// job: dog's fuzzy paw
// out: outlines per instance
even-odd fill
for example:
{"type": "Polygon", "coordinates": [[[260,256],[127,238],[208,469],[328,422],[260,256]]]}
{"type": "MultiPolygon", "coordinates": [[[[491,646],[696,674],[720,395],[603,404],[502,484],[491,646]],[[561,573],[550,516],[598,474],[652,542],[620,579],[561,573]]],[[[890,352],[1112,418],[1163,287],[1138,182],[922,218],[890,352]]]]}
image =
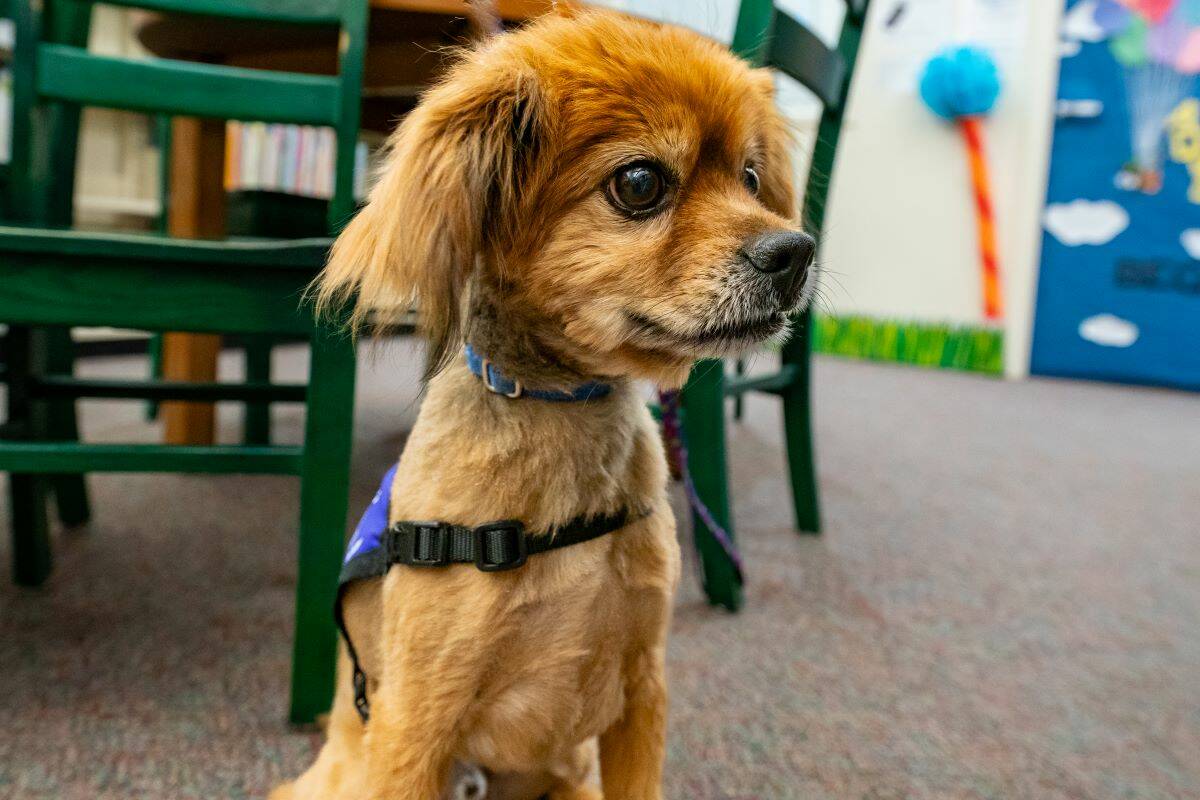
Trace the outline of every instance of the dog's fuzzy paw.
{"type": "Polygon", "coordinates": [[[485,773],[477,767],[455,763],[448,790],[444,797],[448,800],[485,800],[488,795],[488,782],[485,773]]]}

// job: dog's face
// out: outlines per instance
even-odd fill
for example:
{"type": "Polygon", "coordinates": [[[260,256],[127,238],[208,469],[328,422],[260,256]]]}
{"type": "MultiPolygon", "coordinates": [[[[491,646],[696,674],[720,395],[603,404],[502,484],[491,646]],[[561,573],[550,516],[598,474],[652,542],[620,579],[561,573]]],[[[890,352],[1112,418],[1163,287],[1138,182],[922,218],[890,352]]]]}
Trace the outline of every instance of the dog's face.
{"type": "Polygon", "coordinates": [[[571,18],[547,18],[519,32],[497,38],[456,65],[397,131],[387,165],[365,208],[339,239],[322,285],[327,299],[358,291],[361,304],[371,304],[380,292],[416,299],[433,348],[430,362],[437,366],[464,336],[462,295],[472,276],[515,315],[559,333],[564,352],[596,375],[632,375],[677,384],[697,357],[722,355],[785,333],[789,317],[812,293],[814,241],[796,228],[787,127],[775,108],[770,74],[749,68],[719,45],[687,31],[598,11],[571,18]]]}

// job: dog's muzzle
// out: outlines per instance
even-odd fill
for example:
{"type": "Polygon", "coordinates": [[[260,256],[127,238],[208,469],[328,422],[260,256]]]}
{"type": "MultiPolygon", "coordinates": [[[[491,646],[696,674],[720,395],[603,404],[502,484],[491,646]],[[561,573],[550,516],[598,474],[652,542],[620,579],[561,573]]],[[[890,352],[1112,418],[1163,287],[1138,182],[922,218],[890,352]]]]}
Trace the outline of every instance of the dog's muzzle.
{"type": "Polygon", "coordinates": [[[802,232],[788,231],[777,231],[759,235],[749,241],[738,252],[754,269],[770,278],[781,305],[790,306],[794,303],[806,276],[815,259],[816,243],[812,236],[802,232]]]}

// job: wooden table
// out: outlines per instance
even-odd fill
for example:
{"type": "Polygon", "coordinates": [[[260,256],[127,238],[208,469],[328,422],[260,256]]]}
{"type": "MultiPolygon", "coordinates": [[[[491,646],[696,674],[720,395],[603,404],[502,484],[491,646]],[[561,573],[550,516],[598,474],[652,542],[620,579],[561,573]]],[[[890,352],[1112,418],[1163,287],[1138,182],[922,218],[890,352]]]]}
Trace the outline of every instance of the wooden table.
{"type": "MultiPolygon", "coordinates": [[[[369,0],[372,7],[364,81],[363,130],[387,131],[414,104],[419,90],[429,84],[443,66],[442,46],[463,41],[469,32],[466,0],[369,0]]],[[[336,46],[335,31],[226,22],[216,26],[187,16],[145,13],[139,23],[138,38],[147,49],[160,56],[267,69],[332,74],[335,70],[336,46]]],[[[168,229],[172,235],[191,238],[219,238],[225,234],[225,193],[223,178],[225,125],[223,121],[177,118],[172,124],[168,229]]],[[[210,381],[216,378],[220,336],[170,332],[164,336],[163,370],[166,380],[210,381]]],[[[165,442],[176,444],[212,444],[216,430],[213,404],[172,402],[162,404],[165,442]]],[[[509,25],[552,11],[554,0],[497,0],[497,11],[509,25]]]]}

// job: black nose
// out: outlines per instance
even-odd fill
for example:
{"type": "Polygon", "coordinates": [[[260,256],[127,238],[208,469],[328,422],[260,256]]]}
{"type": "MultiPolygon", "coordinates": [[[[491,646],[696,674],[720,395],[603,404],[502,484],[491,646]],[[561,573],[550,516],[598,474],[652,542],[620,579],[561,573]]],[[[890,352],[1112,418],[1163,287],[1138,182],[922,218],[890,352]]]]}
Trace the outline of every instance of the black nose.
{"type": "Polygon", "coordinates": [[[790,301],[794,288],[800,285],[815,256],[816,244],[812,237],[803,232],[771,232],[752,239],[743,246],[742,252],[754,269],[770,276],[777,291],[785,302],[790,301]]]}

